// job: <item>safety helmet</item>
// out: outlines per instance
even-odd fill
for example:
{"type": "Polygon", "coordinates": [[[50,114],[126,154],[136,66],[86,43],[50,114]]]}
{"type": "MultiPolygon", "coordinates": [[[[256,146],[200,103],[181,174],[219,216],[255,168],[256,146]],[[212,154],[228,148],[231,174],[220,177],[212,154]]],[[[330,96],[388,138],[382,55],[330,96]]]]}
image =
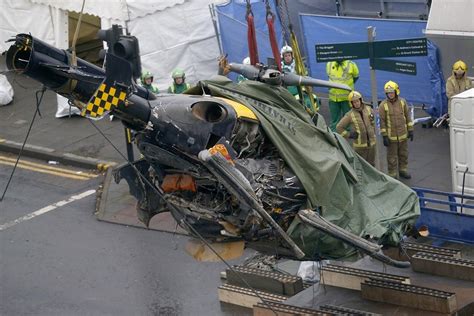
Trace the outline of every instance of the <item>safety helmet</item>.
{"type": "Polygon", "coordinates": [[[250,57],[247,57],[243,59],[242,63],[246,65],[250,65],[251,63],[250,57]]]}
{"type": "Polygon", "coordinates": [[[184,79],[185,77],[185,72],[181,69],[175,68],[177,69],[174,69],[172,73],[172,77],[173,79],[182,78],[184,79]]]}
{"type": "Polygon", "coordinates": [[[459,75],[460,75],[464,74],[467,70],[467,66],[465,62],[461,60],[457,60],[453,65],[453,72],[459,75]]]}
{"type": "Polygon", "coordinates": [[[293,51],[291,47],[287,45],[286,45],[282,47],[280,52],[281,54],[282,57],[285,53],[293,53],[293,51]]]}
{"type": "Polygon", "coordinates": [[[384,86],[384,92],[387,93],[391,92],[395,92],[397,96],[400,94],[400,90],[398,84],[392,81],[388,81],[384,86]]]}
{"type": "Polygon", "coordinates": [[[352,108],[352,100],[353,101],[360,99],[362,103],[362,97],[361,93],[360,93],[357,91],[354,90],[350,92],[348,96],[348,99],[351,103],[350,103],[352,108]]]}
{"type": "Polygon", "coordinates": [[[152,78],[153,80],[154,74],[149,71],[147,71],[143,73],[141,78],[142,80],[143,81],[147,79],[152,78]]]}

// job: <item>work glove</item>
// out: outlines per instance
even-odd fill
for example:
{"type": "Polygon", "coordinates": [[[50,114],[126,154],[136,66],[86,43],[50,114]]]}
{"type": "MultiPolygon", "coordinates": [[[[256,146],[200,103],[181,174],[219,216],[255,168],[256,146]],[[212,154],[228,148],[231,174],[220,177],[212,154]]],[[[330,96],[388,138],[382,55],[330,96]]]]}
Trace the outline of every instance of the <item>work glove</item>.
{"type": "Polygon", "coordinates": [[[357,139],[359,135],[356,131],[351,131],[349,135],[349,138],[352,139],[357,139]]]}
{"type": "Polygon", "coordinates": [[[410,141],[413,141],[414,137],[414,135],[413,131],[408,131],[408,139],[409,137],[410,141]]]}
{"type": "Polygon", "coordinates": [[[230,72],[230,68],[229,63],[227,57],[227,55],[223,56],[220,56],[218,59],[218,74],[221,75],[226,75],[230,72]]]}
{"type": "Polygon", "coordinates": [[[390,146],[389,145],[389,140],[388,136],[383,136],[383,145],[386,147],[390,146]]]}

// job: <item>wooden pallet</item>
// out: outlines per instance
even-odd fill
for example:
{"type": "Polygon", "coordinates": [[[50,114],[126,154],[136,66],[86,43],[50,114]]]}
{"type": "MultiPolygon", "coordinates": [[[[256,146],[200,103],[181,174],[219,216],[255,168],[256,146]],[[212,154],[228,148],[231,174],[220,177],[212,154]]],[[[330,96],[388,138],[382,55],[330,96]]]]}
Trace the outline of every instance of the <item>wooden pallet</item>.
{"type": "Polygon", "coordinates": [[[236,266],[231,269],[227,269],[226,272],[227,280],[228,284],[244,287],[249,287],[272,293],[290,296],[292,296],[304,289],[302,279],[299,277],[291,275],[259,269],[236,266]]]}
{"type": "Polygon", "coordinates": [[[436,289],[411,285],[379,280],[367,280],[362,283],[361,288],[361,293],[363,298],[370,300],[398,305],[410,307],[428,311],[431,311],[451,314],[457,310],[457,305],[455,293],[441,291],[436,289]]]}
{"type": "Polygon", "coordinates": [[[308,315],[338,315],[337,313],[327,312],[314,309],[298,307],[290,305],[279,303],[273,303],[271,302],[266,304],[262,303],[258,303],[253,309],[253,316],[281,316],[308,315]]]}
{"type": "Polygon", "coordinates": [[[372,271],[337,265],[329,264],[321,268],[322,277],[321,278],[321,283],[327,285],[361,291],[361,283],[369,279],[380,279],[407,284],[410,284],[410,278],[406,276],[397,275],[372,271]]]}
{"type": "Polygon", "coordinates": [[[284,301],[289,298],[287,296],[279,295],[257,290],[252,290],[247,288],[228,284],[224,284],[218,288],[218,296],[220,301],[227,303],[244,307],[251,308],[255,305],[262,302],[262,298],[266,302],[274,302],[278,303],[284,301]]]}
{"type": "Polygon", "coordinates": [[[411,257],[417,253],[421,252],[452,257],[455,258],[461,258],[461,250],[453,248],[441,247],[434,246],[426,244],[403,242],[402,246],[406,253],[411,257]]]}
{"type": "Polygon", "coordinates": [[[474,260],[464,259],[426,253],[417,253],[412,258],[412,269],[417,272],[427,273],[429,274],[471,281],[474,281],[474,260]]]}

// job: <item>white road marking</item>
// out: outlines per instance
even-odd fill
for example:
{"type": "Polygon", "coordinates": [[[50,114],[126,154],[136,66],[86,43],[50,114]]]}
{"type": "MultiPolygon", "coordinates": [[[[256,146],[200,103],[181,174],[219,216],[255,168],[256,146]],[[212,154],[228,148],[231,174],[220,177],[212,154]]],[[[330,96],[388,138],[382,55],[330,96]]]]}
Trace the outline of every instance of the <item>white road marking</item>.
{"type": "Polygon", "coordinates": [[[4,230],[22,222],[29,220],[33,218],[51,211],[57,208],[68,204],[75,201],[79,200],[95,193],[97,190],[89,190],[80,194],[72,196],[68,199],[57,202],[42,208],[38,210],[19,218],[1,225],[0,226],[0,231],[4,230]]]}

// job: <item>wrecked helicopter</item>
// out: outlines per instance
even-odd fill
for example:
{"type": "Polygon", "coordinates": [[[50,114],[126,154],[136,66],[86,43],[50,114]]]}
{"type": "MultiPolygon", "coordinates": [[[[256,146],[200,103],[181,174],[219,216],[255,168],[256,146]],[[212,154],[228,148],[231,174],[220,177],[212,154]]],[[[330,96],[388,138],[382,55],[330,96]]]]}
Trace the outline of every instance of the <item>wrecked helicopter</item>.
{"type": "Polygon", "coordinates": [[[305,85],[350,89],[343,85],[278,71],[261,65],[224,64],[226,70],[237,72],[250,79],[237,84],[223,76],[201,81],[182,95],[153,95],[133,81],[140,75],[138,41],[132,36],[117,35],[113,42],[108,41],[105,70],[73,56],[69,51],[57,49],[27,34],[17,34],[5,57],[8,69],[36,79],[46,87],[69,99],[70,104],[81,109],[83,115],[92,119],[99,119],[109,112],[134,132],[135,143],[143,158],[127,162],[114,170],[115,181],[126,180],[131,193],[137,200],[137,215],[146,226],[155,214],[170,212],[179,225],[195,237],[207,243],[239,243],[266,253],[302,260],[319,260],[325,258],[344,258],[355,254],[359,250],[383,262],[405,268],[408,263],[393,260],[382,252],[382,246],[397,246],[416,220],[420,212],[417,194],[404,185],[376,170],[356,154],[343,138],[328,129],[322,116],[315,112],[312,117],[284,86],[305,85]]]}

